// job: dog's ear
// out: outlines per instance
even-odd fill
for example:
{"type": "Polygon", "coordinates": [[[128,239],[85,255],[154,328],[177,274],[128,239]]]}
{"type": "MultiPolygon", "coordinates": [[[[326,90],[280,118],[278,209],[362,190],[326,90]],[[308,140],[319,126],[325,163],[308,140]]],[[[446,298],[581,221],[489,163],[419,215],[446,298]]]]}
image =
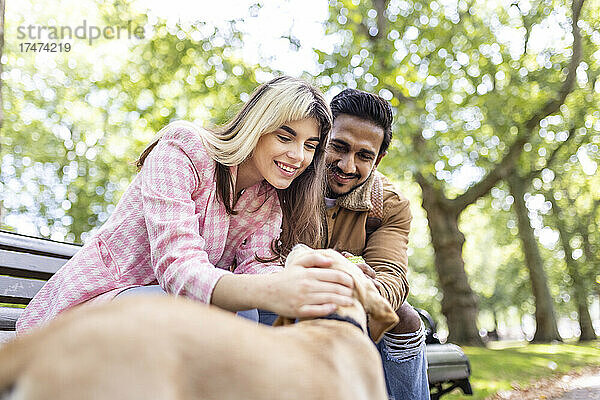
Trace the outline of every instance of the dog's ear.
{"type": "Polygon", "coordinates": [[[379,342],[383,336],[385,332],[395,326],[398,322],[398,316],[386,299],[382,297],[373,283],[363,276],[360,283],[355,281],[358,297],[369,317],[368,321],[369,333],[372,339],[375,343],[379,342]]]}
{"type": "Polygon", "coordinates": [[[369,316],[368,325],[371,338],[376,342],[380,340],[385,332],[390,329],[398,323],[398,316],[389,303],[379,292],[372,281],[357,267],[340,254],[331,250],[326,250],[327,254],[334,259],[339,261],[338,266],[339,269],[349,274],[353,278],[356,294],[358,299],[369,316]]]}
{"type": "Polygon", "coordinates": [[[296,244],[287,256],[285,262],[285,267],[286,267],[297,257],[302,254],[303,254],[308,251],[312,251],[313,249],[303,244],[296,244]]]}
{"type": "Polygon", "coordinates": [[[275,327],[281,326],[292,325],[295,323],[295,319],[281,316],[278,316],[272,326],[275,327]]]}

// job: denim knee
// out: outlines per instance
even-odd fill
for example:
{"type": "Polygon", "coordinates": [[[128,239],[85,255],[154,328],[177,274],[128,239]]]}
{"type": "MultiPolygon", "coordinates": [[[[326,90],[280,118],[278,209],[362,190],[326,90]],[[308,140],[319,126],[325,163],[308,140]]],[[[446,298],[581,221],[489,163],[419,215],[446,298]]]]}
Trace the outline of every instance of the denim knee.
{"type": "Polygon", "coordinates": [[[386,333],[382,340],[383,344],[382,348],[387,360],[399,362],[410,360],[418,356],[425,348],[425,328],[422,322],[420,328],[415,332],[408,333],[404,334],[386,333]]]}
{"type": "Polygon", "coordinates": [[[382,358],[383,366],[389,398],[393,400],[429,400],[429,391],[427,375],[427,366],[425,346],[425,331],[423,325],[418,331],[406,334],[394,334],[386,333],[377,346],[382,358]]]}

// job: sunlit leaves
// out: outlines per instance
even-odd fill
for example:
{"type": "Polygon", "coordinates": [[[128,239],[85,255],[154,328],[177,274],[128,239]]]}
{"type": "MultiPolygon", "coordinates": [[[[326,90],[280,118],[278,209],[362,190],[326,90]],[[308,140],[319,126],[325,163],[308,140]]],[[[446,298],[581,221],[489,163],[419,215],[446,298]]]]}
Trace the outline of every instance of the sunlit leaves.
{"type": "Polygon", "coordinates": [[[107,47],[97,44],[86,51],[79,46],[78,51],[46,60],[21,55],[11,43],[5,48],[6,65],[3,77],[5,118],[2,139],[3,222],[24,232],[77,241],[84,239],[90,230],[105,221],[135,173],[133,161],[160,128],[176,119],[187,119],[208,126],[223,123],[256,86],[255,67],[244,64],[239,54],[242,41],[234,22],[218,28],[201,21],[193,25],[170,24],[158,19],[149,20],[146,14],[132,8],[131,1],[98,2],[105,23],[118,26],[128,23],[145,27],[146,37],[123,43],[110,43],[114,48],[125,45],[127,52],[115,57],[93,57],[107,47]]]}

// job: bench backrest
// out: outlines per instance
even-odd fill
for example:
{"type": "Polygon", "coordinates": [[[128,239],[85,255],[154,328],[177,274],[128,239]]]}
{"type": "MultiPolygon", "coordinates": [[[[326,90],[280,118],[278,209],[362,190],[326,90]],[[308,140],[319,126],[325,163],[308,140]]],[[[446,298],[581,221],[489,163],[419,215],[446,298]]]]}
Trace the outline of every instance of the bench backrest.
{"type": "Polygon", "coordinates": [[[8,232],[0,231],[0,331],[13,331],[18,317],[22,311],[22,307],[30,302],[33,297],[50,277],[69,259],[80,249],[79,245],[63,243],[50,240],[37,238],[8,232]]]}

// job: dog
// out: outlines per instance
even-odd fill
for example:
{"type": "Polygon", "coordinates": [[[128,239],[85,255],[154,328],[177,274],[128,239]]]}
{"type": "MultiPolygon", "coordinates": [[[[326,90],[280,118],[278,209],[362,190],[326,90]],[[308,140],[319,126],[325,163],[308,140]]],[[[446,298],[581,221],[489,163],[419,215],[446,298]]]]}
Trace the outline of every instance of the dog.
{"type": "Polygon", "coordinates": [[[173,296],[143,296],[123,298],[108,303],[75,308],[64,313],[47,325],[12,341],[0,349],[0,391],[6,399],[22,400],[141,399],[171,400],[212,399],[218,400],[259,399],[388,400],[380,357],[367,332],[367,312],[373,326],[370,333],[378,340],[385,331],[397,323],[397,316],[389,304],[358,268],[334,250],[314,250],[302,245],[290,253],[288,260],[306,251],[319,251],[334,260],[333,267],[349,273],[354,280],[355,303],[348,307],[339,307],[334,318],[305,320],[290,326],[271,327],[254,323],[212,306],[173,296]]]}

